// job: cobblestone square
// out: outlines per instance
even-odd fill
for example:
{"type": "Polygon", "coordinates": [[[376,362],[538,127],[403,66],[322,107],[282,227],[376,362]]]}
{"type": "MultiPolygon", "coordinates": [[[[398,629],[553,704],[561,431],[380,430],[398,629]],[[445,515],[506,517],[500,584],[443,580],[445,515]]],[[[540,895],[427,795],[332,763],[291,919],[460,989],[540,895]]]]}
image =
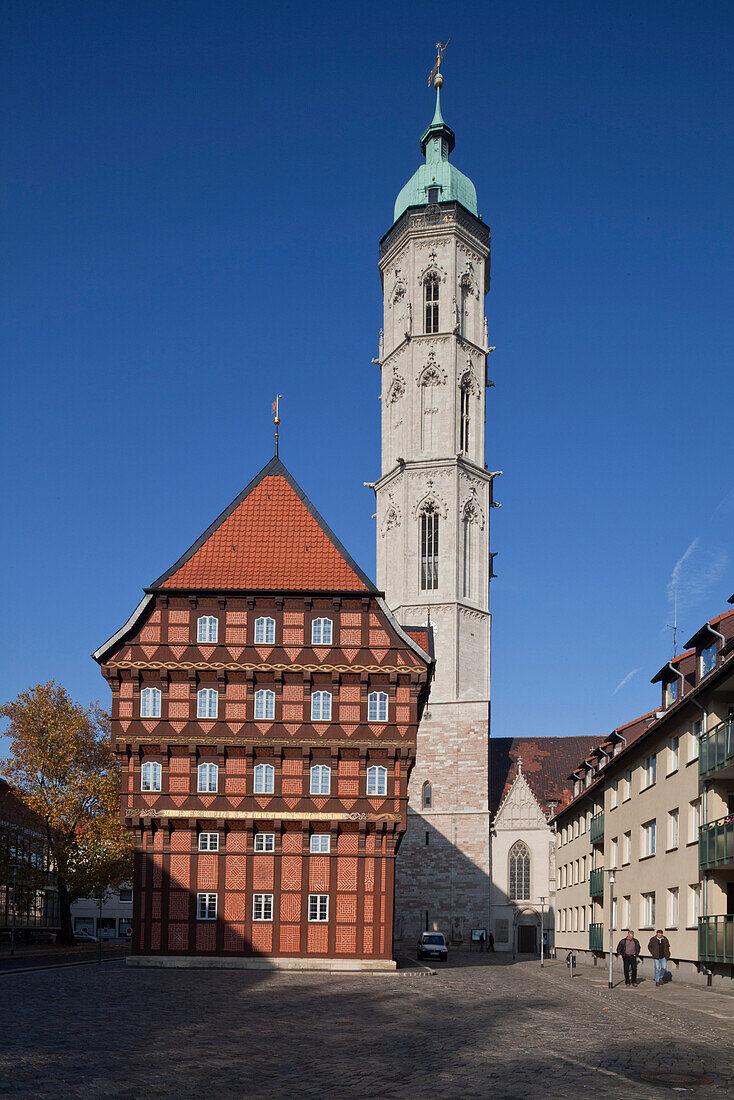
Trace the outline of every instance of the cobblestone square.
{"type": "Polygon", "coordinates": [[[645,1098],[679,1095],[686,1087],[691,1096],[722,1098],[734,1095],[733,997],[680,986],[606,990],[606,972],[587,969],[572,981],[562,962],[519,961],[514,964],[473,956],[456,957],[434,976],[417,970],[386,975],[155,970],[129,970],[119,963],[0,975],[0,1095],[37,1100],[85,1097],[136,1100],[167,1098],[380,1097],[419,1100],[491,1097],[500,1100],[539,1096],[551,1100],[581,1096],[645,1098]],[[643,1079],[655,1072],[683,1074],[664,1086],[643,1079]],[[690,1074],[708,1077],[708,1083],[683,1084],[690,1074]]]}

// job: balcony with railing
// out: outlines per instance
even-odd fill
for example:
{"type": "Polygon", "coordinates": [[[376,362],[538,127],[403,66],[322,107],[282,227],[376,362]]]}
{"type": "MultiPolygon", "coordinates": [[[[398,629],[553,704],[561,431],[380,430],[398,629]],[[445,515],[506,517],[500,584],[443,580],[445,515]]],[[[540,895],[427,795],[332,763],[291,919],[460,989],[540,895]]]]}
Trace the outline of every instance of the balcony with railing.
{"type": "Polygon", "coordinates": [[[709,870],[719,868],[729,868],[734,867],[734,813],[726,817],[702,826],[699,831],[699,866],[701,870],[709,870]]]}
{"type": "Polygon", "coordinates": [[[603,843],[604,839],[604,815],[603,811],[593,816],[590,823],[590,844],[596,844],[603,843]]]}
{"type": "Polygon", "coordinates": [[[589,950],[599,952],[603,951],[604,927],[602,923],[593,923],[589,925],[588,933],[589,937],[589,950]]]}
{"type": "Polygon", "coordinates": [[[604,890],[604,868],[598,868],[590,871],[589,878],[589,892],[591,897],[599,896],[603,896],[604,890]]]}
{"type": "Polygon", "coordinates": [[[699,775],[701,779],[711,778],[715,776],[719,778],[734,778],[734,716],[730,716],[700,737],[699,754],[699,775]]]}
{"type": "Polygon", "coordinates": [[[709,963],[713,962],[734,964],[734,914],[699,917],[698,926],[698,951],[699,961],[709,963]]]}

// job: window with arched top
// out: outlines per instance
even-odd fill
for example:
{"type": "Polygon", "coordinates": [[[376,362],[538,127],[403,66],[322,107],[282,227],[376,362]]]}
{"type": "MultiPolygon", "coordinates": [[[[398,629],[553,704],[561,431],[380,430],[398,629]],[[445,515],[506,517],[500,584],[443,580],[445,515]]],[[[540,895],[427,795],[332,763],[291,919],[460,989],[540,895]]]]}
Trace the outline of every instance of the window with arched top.
{"type": "Polygon", "coordinates": [[[422,808],[427,809],[432,807],[432,784],[428,781],[424,781],[422,788],[422,808]]]}
{"type": "Polygon", "coordinates": [[[368,722],[387,722],[388,718],[388,694],[384,692],[375,691],[368,694],[368,722]]]}
{"type": "Polygon", "coordinates": [[[274,767],[269,764],[257,764],[254,769],[254,794],[274,794],[274,767]]]}
{"type": "Polygon", "coordinates": [[[261,689],[255,692],[255,720],[274,720],[275,716],[275,693],[269,689],[261,689]]]}
{"type": "Polygon", "coordinates": [[[512,901],[526,901],[530,899],[530,852],[526,844],[519,840],[511,847],[509,855],[509,896],[512,901]]]}
{"type": "Polygon", "coordinates": [[[260,617],[255,620],[254,637],[254,641],[255,645],[273,645],[275,641],[275,620],[270,617],[260,617]]]}
{"type": "Polygon", "coordinates": [[[475,546],[474,530],[476,519],[476,510],[470,502],[464,509],[462,517],[462,596],[469,599],[475,598],[474,588],[475,566],[474,568],[475,546]]]}
{"type": "Polygon", "coordinates": [[[218,767],[215,763],[203,762],[198,765],[197,774],[197,790],[201,793],[216,793],[218,789],[218,767]]]}
{"type": "Polygon", "coordinates": [[[313,765],[310,770],[310,793],[318,795],[329,795],[331,783],[331,768],[327,765],[313,765]]]}
{"type": "Polygon", "coordinates": [[[141,718],[161,718],[161,692],[158,688],[146,687],[141,691],[140,700],[140,712],[141,718]]]}
{"type": "Polygon", "coordinates": [[[327,618],[318,618],[312,621],[312,645],[332,645],[332,632],[333,624],[331,619],[327,618]]]}
{"type": "Polygon", "coordinates": [[[213,616],[200,616],[197,621],[197,643],[216,643],[218,640],[218,619],[213,616]]]}
{"type": "Polygon", "coordinates": [[[421,590],[428,590],[438,589],[439,517],[438,507],[430,501],[422,510],[420,518],[420,530],[421,590]]]}
{"type": "Polygon", "coordinates": [[[311,697],[311,721],[331,721],[332,709],[332,696],[330,692],[326,691],[315,691],[311,697]]]}
{"type": "Polygon", "coordinates": [[[425,331],[427,334],[438,333],[439,329],[439,279],[437,274],[431,272],[424,280],[425,331]]]}
{"type": "Polygon", "coordinates": [[[143,763],[141,770],[141,791],[161,792],[161,783],[162,769],[160,763],[152,761],[147,761],[143,763]]]}
{"type": "Polygon", "coordinates": [[[200,689],[197,693],[197,718],[203,718],[216,719],[218,715],[218,693],[216,689],[206,689],[200,689]]]}
{"type": "Polygon", "coordinates": [[[460,399],[459,450],[464,454],[468,454],[469,448],[471,417],[471,383],[469,379],[465,377],[462,381],[460,388],[460,399]]]}
{"type": "Polygon", "coordinates": [[[387,769],[383,766],[377,766],[367,767],[367,796],[386,796],[387,792],[387,769]]]}

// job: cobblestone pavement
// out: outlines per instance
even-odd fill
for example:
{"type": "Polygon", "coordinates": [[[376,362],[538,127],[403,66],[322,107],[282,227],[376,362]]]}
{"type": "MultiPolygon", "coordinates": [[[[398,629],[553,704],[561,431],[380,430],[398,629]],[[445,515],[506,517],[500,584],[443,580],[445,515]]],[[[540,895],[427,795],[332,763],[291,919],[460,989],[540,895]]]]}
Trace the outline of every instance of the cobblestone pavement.
{"type": "Polygon", "coordinates": [[[398,1098],[402,1100],[568,1098],[654,1098],[677,1095],[672,1086],[703,1098],[734,1097],[733,997],[696,990],[680,1003],[664,989],[607,989],[584,976],[571,981],[564,964],[550,961],[542,971],[536,961],[508,963],[456,959],[433,976],[415,971],[387,975],[135,970],[114,963],[0,976],[0,1095],[37,1100],[99,1097],[130,1100],[264,1098],[398,1098]],[[659,1071],[708,1076],[709,1084],[686,1084],[686,1078],[663,1085],[645,1081],[642,1075],[659,1071]]]}

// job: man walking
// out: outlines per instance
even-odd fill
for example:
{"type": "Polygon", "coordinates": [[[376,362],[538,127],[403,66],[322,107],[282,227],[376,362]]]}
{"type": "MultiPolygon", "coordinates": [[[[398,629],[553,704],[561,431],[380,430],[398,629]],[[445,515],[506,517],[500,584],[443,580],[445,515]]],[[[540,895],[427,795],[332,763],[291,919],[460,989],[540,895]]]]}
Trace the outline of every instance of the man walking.
{"type": "Polygon", "coordinates": [[[622,958],[624,971],[625,985],[637,985],[637,961],[640,954],[640,943],[635,937],[633,931],[628,931],[627,936],[619,941],[616,950],[617,956],[622,958]]]}
{"type": "Polygon", "coordinates": [[[670,945],[668,939],[664,935],[662,930],[658,929],[655,934],[650,940],[648,944],[648,949],[653,960],[654,966],[654,974],[656,986],[660,986],[664,983],[664,978],[667,968],[667,962],[670,958],[670,945]]]}

